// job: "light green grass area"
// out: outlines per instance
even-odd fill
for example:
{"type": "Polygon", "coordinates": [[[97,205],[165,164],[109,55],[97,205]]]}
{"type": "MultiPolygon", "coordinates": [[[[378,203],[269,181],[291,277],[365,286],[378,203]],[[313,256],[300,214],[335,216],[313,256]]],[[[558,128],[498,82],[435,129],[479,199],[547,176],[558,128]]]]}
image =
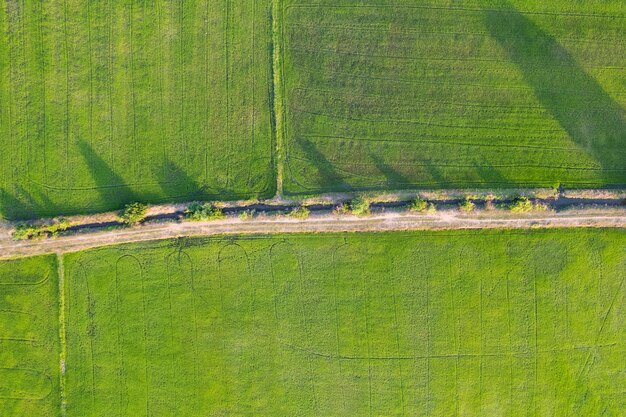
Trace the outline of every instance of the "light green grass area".
{"type": "Polygon", "coordinates": [[[282,0],[283,67],[286,157],[284,183],[286,194],[313,194],[317,192],[361,189],[479,187],[526,187],[563,185],[570,187],[624,186],[626,179],[626,6],[624,0],[552,1],[522,0],[402,0],[373,2],[353,0],[282,0]]]}
{"type": "Polygon", "coordinates": [[[8,1],[0,5],[0,148],[0,215],[17,218],[100,211],[120,208],[129,201],[161,202],[200,199],[225,199],[274,195],[275,187],[270,112],[271,58],[270,0],[222,1],[187,0],[147,2],[114,0],[8,1]]]}
{"type": "Polygon", "coordinates": [[[68,417],[172,415],[338,416],[571,415],[620,415],[626,407],[625,389],[626,307],[626,234],[621,230],[590,230],[413,232],[409,233],[296,235],[186,239],[105,248],[66,255],[67,345],[67,413],[68,417]]]}
{"type": "Polygon", "coordinates": [[[55,256],[42,256],[38,257],[0,261],[0,416],[26,416],[51,417],[60,415],[59,366],[59,316],[57,263],[55,256]]]}

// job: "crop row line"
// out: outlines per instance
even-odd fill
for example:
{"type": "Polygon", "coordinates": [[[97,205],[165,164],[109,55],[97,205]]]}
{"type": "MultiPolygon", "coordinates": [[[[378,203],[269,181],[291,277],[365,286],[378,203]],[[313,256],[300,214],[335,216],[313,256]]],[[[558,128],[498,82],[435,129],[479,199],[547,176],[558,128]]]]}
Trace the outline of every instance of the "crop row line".
{"type": "MultiPolygon", "coordinates": [[[[465,32],[443,31],[429,31],[405,29],[392,29],[382,24],[358,25],[313,25],[300,22],[287,23],[289,27],[312,29],[316,30],[320,29],[326,34],[326,29],[340,29],[369,32],[367,33],[378,32],[392,34],[400,33],[401,34],[459,36],[466,36],[489,37],[494,36],[488,32],[465,32]]],[[[576,43],[587,43],[612,46],[621,45],[626,45],[626,42],[622,42],[618,39],[611,40],[609,39],[594,39],[582,38],[558,37],[558,41],[564,41],[576,43]]],[[[514,37],[510,36],[505,39],[516,40],[526,40],[526,37],[514,37]]]]}
{"type": "MultiPolygon", "coordinates": [[[[361,117],[354,117],[308,110],[295,107],[289,108],[296,113],[299,113],[331,119],[345,120],[358,122],[375,123],[405,124],[444,128],[474,129],[518,131],[523,132],[529,130],[532,126],[519,126],[521,127],[507,126],[467,125],[455,125],[430,122],[425,122],[407,119],[377,119],[361,117]]],[[[534,129],[533,132],[548,133],[561,133],[563,129],[534,129]]]]}
{"type": "MultiPolygon", "coordinates": [[[[308,53],[313,55],[317,54],[322,55],[337,55],[354,56],[378,59],[389,59],[419,62],[431,62],[435,61],[442,62],[460,62],[483,63],[500,63],[513,66],[515,64],[509,59],[486,58],[458,57],[460,56],[446,58],[442,57],[437,58],[430,56],[385,55],[368,52],[360,52],[344,50],[316,48],[314,49],[302,47],[299,43],[290,44],[289,51],[308,53]]],[[[584,65],[588,68],[599,69],[622,70],[626,69],[626,67],[611,65],[584,65]]],[[[556,62],[551,63],[553,67],[573,68],[573,65],[560,64],[556,62]]],[[[546,68],[541,65],[536,65],[535,68],[546,68]]],[[[524,65],[531,69],[533,66],[524,65]]]]}
{"type": "MultiPolygon", "coordinates": [[[[572,93],[579,97],[595,97],[595,95],[583,92],[579,90],[565,90],[561,89],[557,90],[551,89],[536,89],[521,85],[495,85],[475,83],[460,82],[459,80],[447,81],[416,79],[410,79],[395,77],[394,78],[373,76],[335,71],[324,70],[324,74],[328,77],[332,77],[333,80],[340,77],[344,77],[369,80],[370,81],[390,81],[396,83],[401,83],[417,85],[433,84],[434,85],[444,85],[455,88],[460,86],[467,87],[479,87],[484,89],[494,90],[517,90],[526,91],[530,94],[537,93],[572,93]]],[[[318,70],[304,66],[300,66],[299,70],[314,76],[319,76],[318,70]]],[[[619,96],[626,96],[625,91],[606,91],[607,94],[619,96]]]]}
{"type": "Polygon", "coordinates": [[[531,11],[524,11],[500,9],[484,8],[477,9],[473,8],[434,6],[420,5],[392,4],[344,5],[330,5],[308,4],[301,3],[299,4],[290,4],[287,9],[305,8],[314,9],[330,8],[339,9],[384,9],[395,10],[399,8],[403,9],[451,11],[464,11],[484,13],[485,12],[490,12],[506,14],[541,15],[560,17],[586,17],[597,18],[620,19],[626,19],[626,15],[617,15],[571,12],[566,13],[531,11]]]}

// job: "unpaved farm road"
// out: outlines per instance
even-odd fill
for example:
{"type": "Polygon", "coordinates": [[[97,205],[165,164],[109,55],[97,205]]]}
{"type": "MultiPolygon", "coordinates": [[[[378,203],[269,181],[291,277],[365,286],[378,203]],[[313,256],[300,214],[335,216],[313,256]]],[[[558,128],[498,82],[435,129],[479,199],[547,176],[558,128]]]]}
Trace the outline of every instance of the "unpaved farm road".
{"type": "Polygon", "coordinates": [[[485,213],[478,215],[463,215],[456,211],[442,211],[432,215],[428,215],[389,213],[364,217],[346,216],[312,216],[305,220],[296,220],[283,217],[267,218],[263,217],[245,221],[235,218],[210,222],[175,222],[148,224],[133,228],[92,233],[78,234],[38,241],[12,241],[8,235],[0,239],[0,258],[41,254],[73,252],[102,246],[125,243],[191,236],[202,236],[226,234],[251,234],[382,231],[513,228],[517,229],[548,228],[597,227],[626,228],[626,211],[603,213],[599,212],[583,213],[537,213],[523,217],[501,216],[486,217],[485,213]]]}

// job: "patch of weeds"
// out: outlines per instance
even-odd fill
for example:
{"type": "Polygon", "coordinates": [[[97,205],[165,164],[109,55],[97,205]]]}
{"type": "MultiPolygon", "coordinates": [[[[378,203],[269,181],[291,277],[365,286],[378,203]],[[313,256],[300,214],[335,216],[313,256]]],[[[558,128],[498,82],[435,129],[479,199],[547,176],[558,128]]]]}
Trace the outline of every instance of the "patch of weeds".
{"type": "Polygon", "coordinates": [[[21,224],[17,225],[12,234],[12,238],[15,240],[36,240],[46,238],[56,238],[60,232],[67,230],[71,224],[68,220],[61,218],[50,224],[43,225],[21,224]]]}
{"type": "Polygon", "coordinates": [[[238,214],[238,218],[243,221],[247,221],[252,219],[253,218],[255,214],[255,210],[244,210],[238,214]]]}
{"type": "Polygon", "coordinates": [[[296,219],[303,220],[308,218],[310,214],[310,210],[305,207],[295,207],[291,212],[287,214],[288,217],[296,219]]]}
{"type": "Polygon", "coordinates": [[[342,203],[338,205],[333,209],[333,214],[338,215],[342,215],[349,214],[351,210],[349,204],[345,203],[342,203]]]}
{"type": "Polygon", "coordinates": [[[123,223],[127,225],[132,226],[138,224],[144,220],[146,216],[147,209],[147,205],[139,202],[127,204],[122,211],[119,216],[119,220],[123,223]]]}
{"type": "Polygon", "coordinates": [[[200,221],[219,220],[225,218],[223,211],[219,208],[208,202],[202,203],[198,202],[194,202],[189,205],[185,211],[185,215],[186,219],[193,221],[200,221]]]}
{"type": "Polygon", "coordinates": [[[424,213],[432,213],[436,212],[436,206],[432,203],[425,200],[418,196],[410,203],[409,207],[409,211],[413,212],[424,213]]]}
{"type": "Polygon", "coordinates": [[[471,199],[467,198],[461,203],[460,202],[459,209],[460,211],[465,213],[469,213],[473,212],[476,208],[475,204],[471,199]]]}
{"type": "Polygon", "coordinates": [[[371,214],[370,207],[370,202],[364,198],[358,197],[350,202],[349,207],[351,213],[357,216],[363,216],[371,214]]]}

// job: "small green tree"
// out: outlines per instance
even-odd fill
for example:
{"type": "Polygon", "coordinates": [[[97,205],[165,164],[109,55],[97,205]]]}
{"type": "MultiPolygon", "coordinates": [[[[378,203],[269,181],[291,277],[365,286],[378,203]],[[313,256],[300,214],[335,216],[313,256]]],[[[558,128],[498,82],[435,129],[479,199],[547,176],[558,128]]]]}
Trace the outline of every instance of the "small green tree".
{"type": "Polygon", "coordinates": [[[194,221],[200,221],[217,220],[225,218],[223,211],[212,204],[208,202],[203,203],[197,202],[192,202],[188,207],[185,213],[187,219],[194,221]]]}
{"type": "Polygon", "coordinates": [[[474,211],[476,207],[475,203],[468,198],[466,198],[459,206],[459,210],[466,213],[469,213],[474,211]]]}
{"type": "Polygon", "coordinates": [[[144,220],[146,216],[147,209],[147,205],[137,202],[127,204],[124,209],[119,215],[120,221],[130,226],[138,224],[144,220]]]}
{"type": "Polygon", "coordinates": [[[358,197],[351,201],[349,206],[352,214],[359,216],[364,216],[370,214],[370,202],[364,198],[358,197]]]}

